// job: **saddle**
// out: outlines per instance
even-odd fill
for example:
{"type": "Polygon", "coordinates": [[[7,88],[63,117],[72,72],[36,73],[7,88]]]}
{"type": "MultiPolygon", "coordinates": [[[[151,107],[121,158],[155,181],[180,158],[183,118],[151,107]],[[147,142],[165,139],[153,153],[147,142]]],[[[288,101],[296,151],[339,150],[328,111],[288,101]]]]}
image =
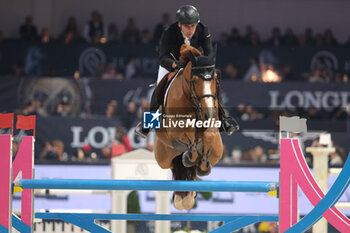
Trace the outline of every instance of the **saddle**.
{"type": "Polygon", "coordinates": [[[159,106],[164,104],[164,100],[166,91],[169,86],[169,85],[174,77],[176,76],[177,72],[171,72],[165,75],[165,76],[159,83],[156,87],[155,92],[156,99],[159,106]]]}

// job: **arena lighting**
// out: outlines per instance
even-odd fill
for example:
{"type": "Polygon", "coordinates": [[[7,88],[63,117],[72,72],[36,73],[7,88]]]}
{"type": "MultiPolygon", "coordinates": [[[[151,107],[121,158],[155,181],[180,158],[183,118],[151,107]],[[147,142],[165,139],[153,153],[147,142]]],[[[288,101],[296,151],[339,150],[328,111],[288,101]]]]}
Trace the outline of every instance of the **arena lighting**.
{"type": "Polygon", "coordinates": [[[270,69],[265,70],[267,71],[262,72],[262,81],[265,82],[279,82],[281,81],[281,77],[274,71],[270,69]]]}
{"type": "Polygon", "coordinates": [[[104,44],[105,43],[107,42],[107,38],[105,37],[101,37],[100,39],[100,43],[104,44]]]}

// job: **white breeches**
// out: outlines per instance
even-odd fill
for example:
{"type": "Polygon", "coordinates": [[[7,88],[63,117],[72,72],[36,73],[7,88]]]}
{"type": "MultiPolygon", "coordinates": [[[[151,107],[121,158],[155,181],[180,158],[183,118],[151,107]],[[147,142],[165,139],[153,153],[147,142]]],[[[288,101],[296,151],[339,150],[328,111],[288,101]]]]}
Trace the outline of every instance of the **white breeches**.
{"type": "Polygon", "coordinates": [[[157,84],[159,84],[159,83],[163,78],[165,75],[169,73],[169,71],[163,67],[161,66],[159,66],[157,81],[157,84]]]}

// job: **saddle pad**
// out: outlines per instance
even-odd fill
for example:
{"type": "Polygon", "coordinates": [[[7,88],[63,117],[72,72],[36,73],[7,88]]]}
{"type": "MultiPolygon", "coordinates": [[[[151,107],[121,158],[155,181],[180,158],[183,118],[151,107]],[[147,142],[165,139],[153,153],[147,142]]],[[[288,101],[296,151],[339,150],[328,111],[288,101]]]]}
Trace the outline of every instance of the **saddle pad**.
{"type": "Polygon", "coordinates": [[[165,107],[166,105],[166,103],[168,92],[173,82],[176,78],[180,72],[180,71],[184,69],[182,68],[179,70],[178,71],[172,79],[167,88],[164,96],[163,106],[165,107]]]}

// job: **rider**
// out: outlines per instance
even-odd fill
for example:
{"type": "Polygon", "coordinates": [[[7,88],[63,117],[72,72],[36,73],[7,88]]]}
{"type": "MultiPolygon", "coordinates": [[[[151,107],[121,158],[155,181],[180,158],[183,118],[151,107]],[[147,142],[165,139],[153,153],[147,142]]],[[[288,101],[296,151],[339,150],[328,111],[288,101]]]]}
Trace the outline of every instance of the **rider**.
{"type": "MultiPolygon", "coordinates": [[[[179,61],[181,45],[185,43],[203,51],[203,54],[207,56],[211,53],[213,49],[211,37],[206,26],[200,22],[199,14],[196,8],[190,5],[184,5],[177,10],[176,15],[177,22],[170,25],[169,28],[164,31],[160,43],[160,49],[159,53],[160,59],[160,64],[157,81],[157,85],[167,73],[184,68],[186,64],[183,64],[179,61]]],[[[222,107],[220,107],[219,117],[222,122],[222,130],[230,135],[237,130],[236,126],[229,123],[222,107]]],[[[136,133],[145,138],[147,137],[149,130],[142,127],[142,123],[139,123],[135,130],[136,133]]],[[[159,104],[156,102],[153,93],[150,110],[153,111],[157,111],[159,104]]]]}

